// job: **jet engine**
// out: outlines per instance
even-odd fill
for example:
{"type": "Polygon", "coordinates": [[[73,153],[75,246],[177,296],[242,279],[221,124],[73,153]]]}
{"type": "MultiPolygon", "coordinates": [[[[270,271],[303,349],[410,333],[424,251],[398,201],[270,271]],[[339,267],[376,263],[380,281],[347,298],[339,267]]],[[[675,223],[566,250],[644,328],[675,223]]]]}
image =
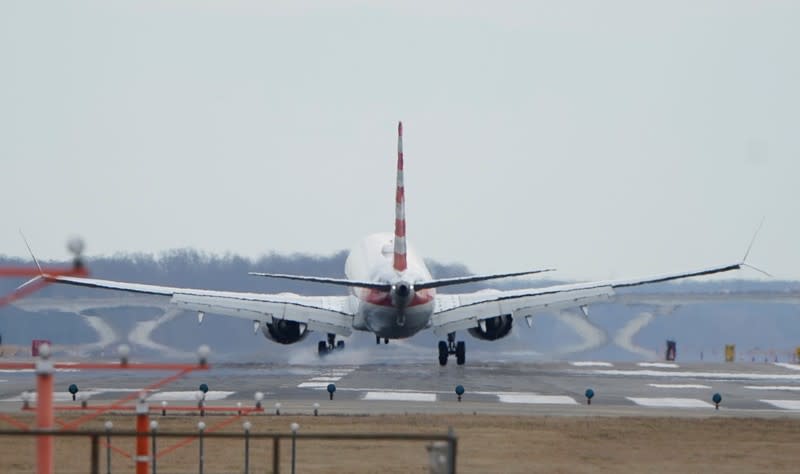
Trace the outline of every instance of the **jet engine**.
{"type": "Polygon", "coordinates": [[[262,326],[262,331],[266,338],[282,344],[292,344],[301,341],[307,336],[310,331],[308,331],[305,324],[287,320],[273,320],[273,323],[268,323],[262,326]]]}
{"type": "Polygon", "coordinates": [[[479,327],[472,328],[468,329],[469,333],[477,339],[493,341],[507,336],[510,332],[512,328],[513,320],[512,316],[510,315],[502,315],[486,319],[480,321],[479,327]]]}

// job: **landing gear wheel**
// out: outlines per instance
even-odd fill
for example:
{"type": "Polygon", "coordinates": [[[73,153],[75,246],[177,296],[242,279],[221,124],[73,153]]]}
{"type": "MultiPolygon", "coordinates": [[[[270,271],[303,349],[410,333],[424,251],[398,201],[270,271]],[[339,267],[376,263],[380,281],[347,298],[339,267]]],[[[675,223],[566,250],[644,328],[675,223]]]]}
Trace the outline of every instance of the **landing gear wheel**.
{"type": "Polygon", "coordinates": [[[327,333],[327,341],[318,341],[318,355],[321,357],[330,353],[336,350],[340,350],[344,349],[345,345],[345,341],[336,341],[336,334],[332,333],[327,333]]]}
{"type": "Polygon", "coordinates": [[[443,341],[439,341],[438,345],[439,355],[439,362],[441,366],[446,366],[449,354],[447,342],[443,341]]]}
{"type": "Polygon", "coordinates": [[[445,366],[450,355],[455,355],[456,359],[457,365],[464,365],[465,361],[465,356],[466,350],[464,341],[456,341],[456,332],[451,332],[447,334],[447,341],[439,341],[438,345],[439,355],[439,362],[441,366],[445,366]]]}
{"type": "Polygon", "coordinates": [[[465,361],[465,342],[463,341],[458,341],[456,347],[456,355],[457,365],[464,365],[465,361]]]}

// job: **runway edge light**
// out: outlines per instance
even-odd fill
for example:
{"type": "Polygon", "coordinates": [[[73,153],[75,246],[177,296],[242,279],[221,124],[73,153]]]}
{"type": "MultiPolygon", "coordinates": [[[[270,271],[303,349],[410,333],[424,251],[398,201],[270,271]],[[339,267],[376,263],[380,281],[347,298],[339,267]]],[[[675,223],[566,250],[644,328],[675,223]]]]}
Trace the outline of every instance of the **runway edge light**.
{"type": "Polygon", "coordinates": [[[74,384],[70,384],[68,388],[68,392],[72,395],[72,400],[75,401],[76,399],[76,394],[78,393],[79,389],[77,385],[73,383],[74,384]]]}
{"type": "Polygon", "coordinates": [[[329,394],[329,399],[332,400],[333,400],[333,396],[336,390],[336,388],[335,384],[331,383],[327,385],[327,391],[329,394]]]}
{"type": "Polygon", "coordinates": [[[587,388],[585,392],[585,396],[587,400],[587,405],[591,405],[591,401],[595,394],[592,388],[587,388]]]}
{"type": "Polygon", "coordinates": [[[715,405],[715,409],[718,410],[719,408],[719,404],[721,403],[722,399],[721,395],[718,393],[714,393],[714,394],[712,397],[712,401],[713,401],[715,405]]]}
{"type": "Polygon", "coordinates": [[[463,401],[462,400],[462,397],[465,392],[465,390],[463,386],[459,384],[455,388],[455,392],[457,396],[459,402],[463,401]]]}
{"type": "Polygon", "coordinates": [[[211,350],[209,346],[205,344],[201,344],[197,349],[198,363],[201,366],[206,366],[208,362],[208,358],[210,354],[211,350]]]}

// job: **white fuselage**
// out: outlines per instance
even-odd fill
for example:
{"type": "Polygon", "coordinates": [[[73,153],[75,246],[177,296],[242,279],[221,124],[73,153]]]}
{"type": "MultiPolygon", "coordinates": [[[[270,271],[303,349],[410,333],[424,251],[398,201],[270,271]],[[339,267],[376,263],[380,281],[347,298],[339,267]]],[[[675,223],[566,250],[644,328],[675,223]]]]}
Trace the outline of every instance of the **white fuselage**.
{"type": "MultiPolygon", "coordinates": [[[[428,326],[434,310],[435,290],[429,289],[414,292],[410,302],[404,306],[396,304],[389,292],[363,288],[352,288],[355,309],[354,328],[375,333],[377,337],[393,339],[410,337],[428,326]]],[[[355,280],[395,284],[403,282],[413,284],[419,281],[431,280],[431,275],[424,262],[409,246],[407,250],[407,269],[399,272],[393,268],[394,235],[390,233],[379,233],[370,235],[361,240],[350,252],[345,263],[345,273],[348,279],[355,280]]]]}

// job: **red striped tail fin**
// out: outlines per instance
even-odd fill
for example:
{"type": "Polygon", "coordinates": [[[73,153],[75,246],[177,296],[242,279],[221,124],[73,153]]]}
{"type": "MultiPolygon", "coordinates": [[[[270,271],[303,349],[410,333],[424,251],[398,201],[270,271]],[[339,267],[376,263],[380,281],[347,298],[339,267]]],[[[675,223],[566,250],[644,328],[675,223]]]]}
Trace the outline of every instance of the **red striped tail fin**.
{"type": "Polygon", "coordinates": [[[406,236],[405,205],[403,167],[402,128],[402,122],[398,122],[398,148],[397,171],[396,196],[395,231],[394,236],[394,257],[393,266],[395,270],[400,272],[405,271],[407,267],[406,250],[406,236]]]}

